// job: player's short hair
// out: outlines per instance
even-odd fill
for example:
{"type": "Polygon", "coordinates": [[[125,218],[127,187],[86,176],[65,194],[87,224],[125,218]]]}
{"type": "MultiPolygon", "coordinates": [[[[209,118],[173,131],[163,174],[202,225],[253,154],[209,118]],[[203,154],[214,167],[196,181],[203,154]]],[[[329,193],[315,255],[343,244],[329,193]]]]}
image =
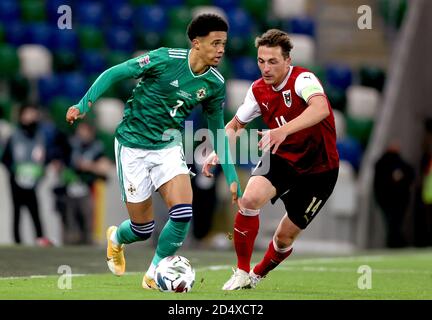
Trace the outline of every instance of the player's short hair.
{"type": "Polygon", "coordinates": [[[190,40],[191,41],[197,37],[207,36],[210,32],[215,31],[219,31],[228,32],[228,24],[221,16],[214,14],[201,14],[196,17],[192,20],[188,26],[187,30],[187,34],[190,40]]]}
{"type": "Polygon", "coordinates": [[[264,33],[260,36],[256,37],[255,42],[255,47],[258,48],[261,46],[275,47],[280,46],[282,50],[282,55],[286,58],[290,57],[290,52],[293,48],[293,44],[292,44],[291,40],[286,32],[276,29],[270,29],[264,33]]]}

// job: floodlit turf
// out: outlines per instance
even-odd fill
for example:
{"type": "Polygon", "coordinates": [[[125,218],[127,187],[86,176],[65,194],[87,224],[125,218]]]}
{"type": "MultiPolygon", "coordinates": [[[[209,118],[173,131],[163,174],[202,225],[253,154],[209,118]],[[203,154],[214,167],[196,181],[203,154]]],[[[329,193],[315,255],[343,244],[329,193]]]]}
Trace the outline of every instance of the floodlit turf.
{"type": "Polygon", "coordinates": [[[427,250],[408,250],[389,252],[377,252],[361,255],[338,257],[299,257],[294,255],[272,272],[256,289],[226,292],[219,289],[232,273],[229,263],[233,263],[233,252],[216,252],[184,251],[180,253],[189,258],[196,269],[196,282],[192,292],[184,294],[164,293],[140,289],[143,272],[134,272],[139,270],[138,265],[148,265],[131,253],[130,264],[133,271],[119,278],[103,270],[106,266],[103,261],[96,266],[94,261],[99,261],[102,250],[95,250],[69,249],[68,260],[64,260],[78,273],[87,273],[73,276],[71,282],[71,289],[61,289],[69,282],[52,268],[63,263],[59,257],[65,250],[58,248],[47,251],[35,250],[40,254],[44,253],[49,272],[42,272],[39,268],[43,263],[34,265],[34,275],[46,274],[42,276],[31,276],[31,260],[28,256],[29,249],[0,249],[0,253],[8,262],[10,267],[0,266],[0,299],[91,299],[102,300],[107,299],[150,300],[156,299],[169,300],[183,299],[190,300],[248,300],[277,300],[310,299],[316,300],[333,299],[409,299],[432,299],[432,252],[427,250]],[[14,272],[8,269],[13,268],[13,259],[22,260],[14,272]],[[370,266],[371,276],[368,280],[364,269],[360,266],[370,266]],[[371,289],[359,289],[358,284],[367,286],[369,279],[371,285],[371,289]],[[75,263],[82,261],[81,268],[75,263]],[[91,273],[95,271],[102,273],[91,273]]]}

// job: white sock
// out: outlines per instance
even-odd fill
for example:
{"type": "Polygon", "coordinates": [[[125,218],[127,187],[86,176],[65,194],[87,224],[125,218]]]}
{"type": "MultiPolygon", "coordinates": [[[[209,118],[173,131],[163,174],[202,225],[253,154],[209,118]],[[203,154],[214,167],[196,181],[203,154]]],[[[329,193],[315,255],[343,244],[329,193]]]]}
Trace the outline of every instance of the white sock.
{"type": "Polygon", "coordinates": [[[117,238],[116,233],[118,231],[114,232],[111,234],[110,240],[117,246],[121,245],[120,244],[117,238]]]}
{"type": "Polygon", "coordinates": [[[155,272],[156,266],[151,263],[148,270],[147,269],[146,276],[152,279],[154,279],[155,275],[155,272]]]}

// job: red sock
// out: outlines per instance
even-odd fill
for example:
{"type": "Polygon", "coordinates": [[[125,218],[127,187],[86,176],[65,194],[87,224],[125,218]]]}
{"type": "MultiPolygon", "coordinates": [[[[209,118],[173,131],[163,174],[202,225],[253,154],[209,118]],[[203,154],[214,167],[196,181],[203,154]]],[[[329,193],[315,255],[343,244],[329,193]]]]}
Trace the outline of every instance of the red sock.
{"type": "Polygon", "coordinates": [[[259,215],[251,216],[246,216],[242,214],[238,211],[235,218],[234,229],[234,245],[238,260],[237,265],[239,269],[249,272],[250,270],[250,263],[254,245],[255,240],[258,233],[259,225],[259,215]]]}
{"type": "Polygon", "coordinates": [[[289,251],[283,253],[276,251],[273,244],[273,239],[270,243],[268,248],[265,254],[263,259],[254,267],[253,272],[257,275],[263,277],[267,275],[269,271],[273,270],[278,265],[291,254],[293,249],[292,248],[288,250],[289,251]]]}

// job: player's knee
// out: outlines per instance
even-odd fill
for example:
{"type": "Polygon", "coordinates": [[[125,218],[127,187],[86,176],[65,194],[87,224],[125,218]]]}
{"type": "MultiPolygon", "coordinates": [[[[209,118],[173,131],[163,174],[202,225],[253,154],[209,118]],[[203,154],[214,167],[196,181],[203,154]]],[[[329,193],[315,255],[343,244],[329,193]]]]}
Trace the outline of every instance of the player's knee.
{"type": "Polygon", "coordinates": [[[256,197],[245,194],[241,199],[241,201],[240,203],[242,208],[246,208],[250,210],[259,210],[260,208],[260,201],[256,197]]]}
{"type": "Polygon", "coordinates": [[[131,221],[130,224],[131,229],[135,235],[139,237],[142,241],[143,240],[149,239],[154,229],[155,223],[153,219],[152,221],[145,223],[136,223],[131,221]]]}
{"type": "Polygon", "coordinates": [[[169,211],[169,215],[170,219],[176,222],[189,222],[192,218],[192,205],[190,204],[177,204],[172,207],[169,211]]]}
{"type": "Polygon", "coordinates": [[[293,243],[296,237],[288,234],[284,234],[286,235],[276,233],[274,236],[273,241],[274,239],[274,244],[280,249],[288,248],[288,247],[292,246],[293,243]]]}

